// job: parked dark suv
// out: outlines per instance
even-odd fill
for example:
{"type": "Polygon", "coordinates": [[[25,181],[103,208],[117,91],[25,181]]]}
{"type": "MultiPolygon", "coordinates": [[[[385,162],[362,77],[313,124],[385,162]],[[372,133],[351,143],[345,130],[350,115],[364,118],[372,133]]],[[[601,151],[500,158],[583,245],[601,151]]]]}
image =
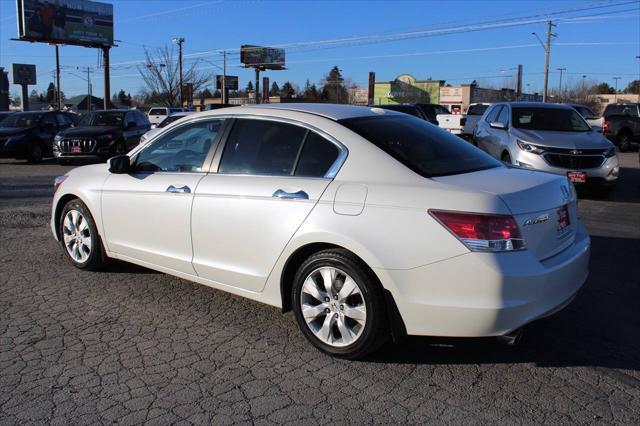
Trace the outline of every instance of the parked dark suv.
{"type": "Polygon", "coordinates": [[[112,156],[124,154],[139,143],[140,137],[150,129],[150,124],[145,114],[138,110],[113,109],[97,111],[85,114],[75,127],[61,132],[56,136],[54,146],[54,153],[59,163],[65,164],[77,159],[99,159],[104,160],[112,156]]]}
{"type": "Polygon", "coordinates": [[[58,132],[71,126],[75,120],[75,114],[55,111],[43,111],[39,112],[19,112],[10,115],[0,122],[0,157],[8,158],[25,159],[32,163],[39,163],[43,157],[52,155],[52,144],[55,136],[58,132]]]}
{"type": "Polygon", "coordinates": [[[632,143],[640,143],[640,104],[636,103],[628,103],[626,104],[615,104],[607,105],[603,114],[604,119],[603,128],[604,135],[617,145],[619,150],[623,152],[628,151],[631,147],[632,143]]]}

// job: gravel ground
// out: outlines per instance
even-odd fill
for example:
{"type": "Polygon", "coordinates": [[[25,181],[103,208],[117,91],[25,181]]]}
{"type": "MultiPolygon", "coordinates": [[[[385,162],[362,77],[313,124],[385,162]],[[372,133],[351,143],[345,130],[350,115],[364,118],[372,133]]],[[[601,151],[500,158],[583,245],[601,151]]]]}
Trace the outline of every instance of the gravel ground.
{"type": "Polygon", "coordinates": [[[399,344],[390,344],[368,360],[356,362],[330,358],[313,349],[299,332],[291,314],[163,274],[120,262],[99,273],[82,272],[69,265],[47,228],[53,177],[69,169],[50,163],[35,166],[0,160],[0,424],[53,423],[57,424],[148,423],[423,423],[427,422],[520,424],[599,423],[640,424],[640,172],[637,153],[622,154],[623,168],[616,194],[606,200],[585,196],[580,202],[580,213],[593,238],[591,274],[579,297],[563,312],[530,325],[519,347],[507,347],[491,339],[456,339],[410,338],[399,344]]]}

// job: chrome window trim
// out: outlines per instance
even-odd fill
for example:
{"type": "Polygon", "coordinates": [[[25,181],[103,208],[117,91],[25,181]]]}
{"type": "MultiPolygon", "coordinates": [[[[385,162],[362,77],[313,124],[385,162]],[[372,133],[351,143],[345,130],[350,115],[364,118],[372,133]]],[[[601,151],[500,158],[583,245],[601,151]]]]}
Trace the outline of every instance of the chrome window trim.
{"type": "MultiPolygon", "coordinates": [[[[326,132],[308,123],[293,119],[268,115],[248,114],[236,113],[238,114],[225,114],[224,117],[232,119],[247,119],[267,121],[278,122],[297,126],[316,133],[339,148],[338,156],[334,162],[329,168],[323,177],[311,177],[283,175],[278,175],[273,177],[290,177],[302,179],[334,179],[337,174],[348,157],[348,148],[334,137],[326,132]]],[[[224,139],[218,146],[212,163],[208,173],[218,173],[221,158],[232,126],[231,126],[224,139]]],[[[268,176],[270,175],[248,174],[224,174],[231,176],[268,176]]]]}

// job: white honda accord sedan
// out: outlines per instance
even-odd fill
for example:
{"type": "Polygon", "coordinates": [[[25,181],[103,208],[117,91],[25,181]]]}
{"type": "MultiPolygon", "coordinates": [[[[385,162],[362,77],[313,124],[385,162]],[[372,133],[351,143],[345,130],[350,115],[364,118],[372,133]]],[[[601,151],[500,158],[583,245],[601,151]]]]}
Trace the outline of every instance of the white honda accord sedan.
{"type": "Polygon", "coordinates": [[[577,215],[575,190],[565,177],[507,166],[462,140],[422,120],[401,113],[376,108],[321,104],[289,104],[240,107],[197,114],[171,125],[126,156],[113,157],[108,163],[80,167],[57,179],[52,208],[51,229],[71,263],[80,269],[97,270],[110,258],[130,262],[294,312],[303,334],[314,345],[329,354],[358,359],[376,349],[388,338],[409,335],[474,337],[485,336],[514,336],[523,325],[560,310],[571,301],[587,278],[590,240],[577,215]]]}

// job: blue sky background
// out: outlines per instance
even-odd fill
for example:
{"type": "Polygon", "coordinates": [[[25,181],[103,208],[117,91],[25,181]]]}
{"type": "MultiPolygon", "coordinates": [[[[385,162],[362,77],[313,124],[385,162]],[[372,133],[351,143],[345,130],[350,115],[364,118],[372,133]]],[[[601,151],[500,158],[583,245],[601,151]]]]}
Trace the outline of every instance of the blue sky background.
{"type": "MultiPolygon", "coordinates": [[[[130,62],[144,59],[143,45],[152,48],[170,44],[173,36],[185,37],[185,55],[220,49],[237,49],[229,55],[228,74],[239,75],[241,88],[253,77],[253,72],[239,67],[238,47],[243,44],[274,45],[357,36],[394,33],[444,27],[451,28],[473,23],[548,13],[553,11],[621,4],[614,7],[577,11],[566,16],[596,15],[591,18],[556,22],[558,36],[552,49],[550,86],[558,86],[557,67],[567,68],[562,85],[576,83],[586,74],[588,82],[605,81],[614,86],[613,76],[620,76],[619,88],[624,88],[629,81],[640,78],[640,6],[640,1],[407,1],[224,1],[114,0],[114,4],[116,48],[112,49],[112,93],[122,89],[135,94],[143,86],[135,66],[130,62]]],[[[318,84],[334,64],[343,69],[343,75],[359,85],[366,86],[369,71],[375,71],[378,82],[390,80],[403,73],[408,73],[419,79],[442,79],[452,84],[467,83],[474,79],[499,87],[504,85],[518,63],[523,64],[525,90],[541,91],[545,53],[531,33],[545,34],[545,23],[505,28],[336,48],[287,50],[287,70],[263,73],[280,84],[288,80],[302,87],[307,79],[318,84]]],[[[9,41],[17,35],[14,0],[0,0],[0,65],[9,68],[12,62],[36,63],[38,71],[38,90],[42,91],[53,80],[52,73],[55,66],[54,47],[44,44],[9,41]]],[[[98,50],[79,47],[61,46],[62,89],[68,97],[86,92],[86,83],[67,67],[97,65],[98,50]]],[[[222,65],[221,55],[215,52],[203,57],[203,71],[218,73],[210,62],[222,65]]],[[[98,70],[94,75],[94,94],[102,97],[102,73],[98,70]]],[[[11,86],[11,92],[18,92],[18,86],[11,86]]]]}

